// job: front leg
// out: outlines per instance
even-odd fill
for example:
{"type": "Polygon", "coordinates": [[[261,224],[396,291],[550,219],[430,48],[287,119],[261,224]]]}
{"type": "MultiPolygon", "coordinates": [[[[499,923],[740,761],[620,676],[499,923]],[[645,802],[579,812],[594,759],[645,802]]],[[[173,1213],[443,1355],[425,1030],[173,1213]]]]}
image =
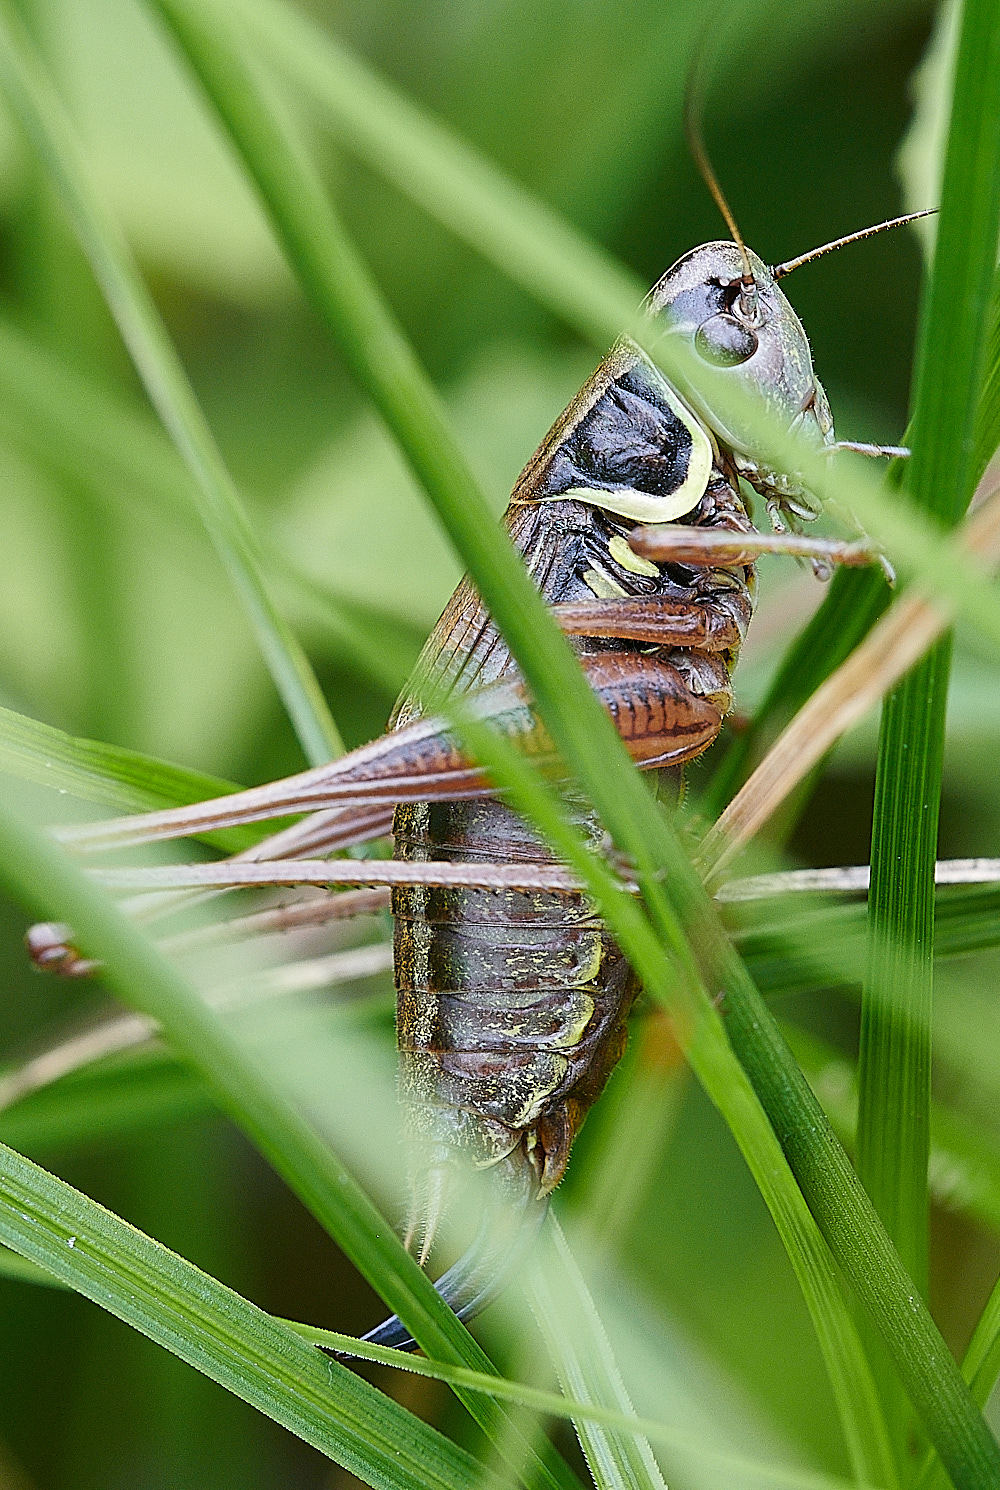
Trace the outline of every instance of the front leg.
{"type": "Polygon", "coordinates": [[[753,608],[749,592],[738,576],[719,571],[748,569],[762,553],[781,553],[809,559],[827,571],[834,566],[886,565],[883,557],[869,540],[848,541],[793,534],[746,532],[671,524],[637,529],[628,540],[631,550],[643,560],[697,567],[715,571],[705,578],[703,595],[683,602],[655,595],[611,597],[557,605],[551,609],[562,630],[571,635],[631,640],[652,645],[687,648],[716,653],[740,649],[753,608]]]}
{"type": "MultiPolygon", "coordinates": [[[[730,676],[752,614],[752,565],[761,553],[782,552],[809,558],[827,568],[837,564],[862,566],[883,561],[871,542],[814,538],[796,534],[764,534],[728,523],[723,526],[700,527],[672,524],[636,530],[628,541],[631,549],[654,575],[653,563],[680,565],[700,571],[685,599],[661,594],[621,594],[554,605],[552,614],[567,634],[586,638],[629,641],[661,649],[660,663],[681,679],[687,698],[712,706],[721,720],[732,704],[730,676]]],[[[640,653],[624,652],[617,654],[626,673],[638,665],[640,653]]],[[[701,744],[678,758],[688,760],[706,747],[701,744]]]]}
{"type": "Polygon", "coordinates": [[[639,528],[630,535],[629,546],[637,556],[660,563],[678,563],[695,566],[740,567],[753,564],[762,554],[777,553],[817,560],[828,566],[862,567],[883,563],[883,556],[869,539],[849,540],[829,539],[796,533],[737,532],[723,529],[666,524],[639,528]]]}

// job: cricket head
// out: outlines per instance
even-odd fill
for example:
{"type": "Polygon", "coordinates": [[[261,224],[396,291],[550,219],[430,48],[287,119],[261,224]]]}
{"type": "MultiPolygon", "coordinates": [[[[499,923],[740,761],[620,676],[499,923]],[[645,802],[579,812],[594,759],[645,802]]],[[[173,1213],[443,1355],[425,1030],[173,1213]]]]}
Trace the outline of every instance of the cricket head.
{"type": "Polygon", "coordinates": [[[767,459],[768,430],[796,434],[815,450],[836,445],[828,399],[813,370],[811,352],[803,326],[777,283],[793,270],[843,246],[925,216],[932,208],[870,226],[775,266],[768,266],[747,246],[708,156],[701,128],[705,37],[692,59],[685,99],[684,122],[691,155],[731,234],[731,240],[703,244],[676,261],[653,289],[646,303],[652,315],[662,317],[666,334],[687,339],[693,352],[690,376],[682,367],[675,375],[683,393],[722,447],[730,451],[739,472],[768,497],[773,522],[777,505],[805,518],[816,515],[811,497],[796,474],[767,459]],[[697,363],[704,365],[705,377],[697,376],[697,363]]]}
{"type": "Polygon", "coordinates": [[[674,264],[651,291],[648,302],[650,313],[663,319],[666,334],[682,339],[694,353],[691,378],[681,374],[682,392],[722,446],[738,457],[756,460],[760,444],[760,408],[786,432],[799,432],[818,449],[834,441],[833,422],[826,394],[814,372],[809,344],[802,324],[777,282],[776,274],[753,251],[734,241],[717,241],[693,249],[674,264]],[[693,373],[699,362],[712,370],[712,375],[700,380],[693,373]],[[735,385],[744,397],[727,396],[729,386],[735,385]]]}

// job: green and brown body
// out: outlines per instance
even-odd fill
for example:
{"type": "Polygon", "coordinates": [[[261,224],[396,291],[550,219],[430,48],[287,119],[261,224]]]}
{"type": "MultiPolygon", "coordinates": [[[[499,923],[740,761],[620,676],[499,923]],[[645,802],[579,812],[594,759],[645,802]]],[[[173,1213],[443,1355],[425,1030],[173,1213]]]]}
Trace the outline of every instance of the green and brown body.
{"type": "MultiPolygon", "coordinates": [[[[393,890],[398,1043],[415,1167],[413,1232],[433,1227],[446,1168],[460,1154],[480,1167],[531,1168],[535,1196],[545,1197],[563,1177],[574,1137],[624,1049],[626,1018],[638,990],[631,968],[582,895],[412,886],[393,890]]],[[[752,608],[753,567],[718,569],[646,562],[632,554],[627,541],[635,523],[602,505],[663,499],[663,488],[681,486],[691,466],[691,434],[652,366],[626,346],[608,358],[553,430],[516,486],[504,523],[532,576],[566,631],[637,762],[644,767],[677,767],[701,753],[716,736],[732,700],[730,676],[752,608]]],[[[498,799],[401,804],[394,820],[397,860],[552,864],[548,849],[514,812],[498,799]]],[[[464,693],[520,681],[507,648],[468,581],[461,584],[426,648],[419,677],[464,693]]],[[[690,526],[746,532],[752,527],[732,476],[711,453],[686,519],[690,526]]],[[[420,685],[397,708],[396,727],[408,726],[421,712],[420,685]]],[[[581,807],[577,818],[600,850],[601,828],[581,807]]]]}

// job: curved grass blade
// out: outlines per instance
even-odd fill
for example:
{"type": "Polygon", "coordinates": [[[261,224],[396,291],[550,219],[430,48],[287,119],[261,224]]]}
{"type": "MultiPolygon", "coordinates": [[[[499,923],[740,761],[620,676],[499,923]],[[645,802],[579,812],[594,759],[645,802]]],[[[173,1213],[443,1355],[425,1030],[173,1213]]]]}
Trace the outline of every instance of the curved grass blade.
{"type": "Polygon", "coordinates": [[[705,1466],[710,1471],[726,1478],[726,1483],[753,1484],[799,1490],[876,1490],[866,1482],[810,1473],[714,1451],[703,1442],[652,1419],[625,1414],[615,1409],[574,1399],[505,1378],[492,1377],[362,1341],[340,1333],[292,1321],[284,1321],[305,1339],[367,1360],[504,1399],[552,1417],[593,1422],[626,1434],[636,1433],[705,1466]]]}
{"type": "Polygon", "coordinates": [[[0,9],[0,84],[62,201],[151,400],[191,471],[199,498],[199,514],[241,600],[276,687],[287,708],[308,761],[318,765],[343,751],[342,743],[306,656],[270,597],[256,543],[238,495],[160,316],[116,225],[106,213],[91,185],[69,123],[21,22],[6,3],[0,9]]]}
{"type": "MultiPolygon", "coordinates": [[[[942,1206],[959,1211],[1000,1232],[1000,1153],[978,1126],[963,1116],[932,1102],[931,1112],[930,1185],[932,1195],[942,1206]]],[[[792,1044],[845,1143],[852,1144],[856,1135],[857,1111],[857,1074],[855,1065],[814,1036],[797,1029],[790,1034],[792,1044]]],[[[994,1286],[962,1362],[962,1373],[978,1406],[985,1408],[1000,1374],[1000,1281],[994,1286]]],[[[928,1449],[914,1481],[914,1490],[944,1490],[949,1482],[937,1453],[928,1449]]]]}
{"type": "Polygon", "coordinates": [[[5,1244],[169,1350],[379,1490],[470,1490],[499,1483],[471,1456],[344,1367],[303,1341],[294,1331],[63,1182],[6,1147],[0,1145],[0,1238],[5,1244]]]}
{"type": "MultiPolygon", "coordinates": [[[[0,881],[16,901],[38,918],[69,921],[87,952],[102,961],[104,982],[127,1002],[157,1021],[177,1053],[198,1071],[221,1106],[249,1136],[429,1354],[489,1371],[490,1361],[447,1306],[352,1175],[258,1061],[137,928],[126,920],[59,849],[0,807],[0,881]]],[[[571,1490],[578,1482],[557,1457],[550,1464],[528,1465],[533,1484],[571,1490]]],[[[499,1433],[496,1408],[473,1397],[468,1408],[487,1433],[499,1433]]]]}

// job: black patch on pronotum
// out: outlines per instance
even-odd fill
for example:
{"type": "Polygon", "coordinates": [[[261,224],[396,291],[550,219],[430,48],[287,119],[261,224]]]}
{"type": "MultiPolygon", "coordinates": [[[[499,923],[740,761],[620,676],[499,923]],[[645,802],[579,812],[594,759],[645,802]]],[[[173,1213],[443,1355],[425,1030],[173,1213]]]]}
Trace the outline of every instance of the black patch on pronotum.
{"type": "Polygon", "coordinates": [[[692,448],[691,432],[638,364],[616,379],[554,452],[541,489],[543,495],[556,496],[574,487],[635,490],[656,497],[669,497],[683,485],[688,473],[692,448]]]}

